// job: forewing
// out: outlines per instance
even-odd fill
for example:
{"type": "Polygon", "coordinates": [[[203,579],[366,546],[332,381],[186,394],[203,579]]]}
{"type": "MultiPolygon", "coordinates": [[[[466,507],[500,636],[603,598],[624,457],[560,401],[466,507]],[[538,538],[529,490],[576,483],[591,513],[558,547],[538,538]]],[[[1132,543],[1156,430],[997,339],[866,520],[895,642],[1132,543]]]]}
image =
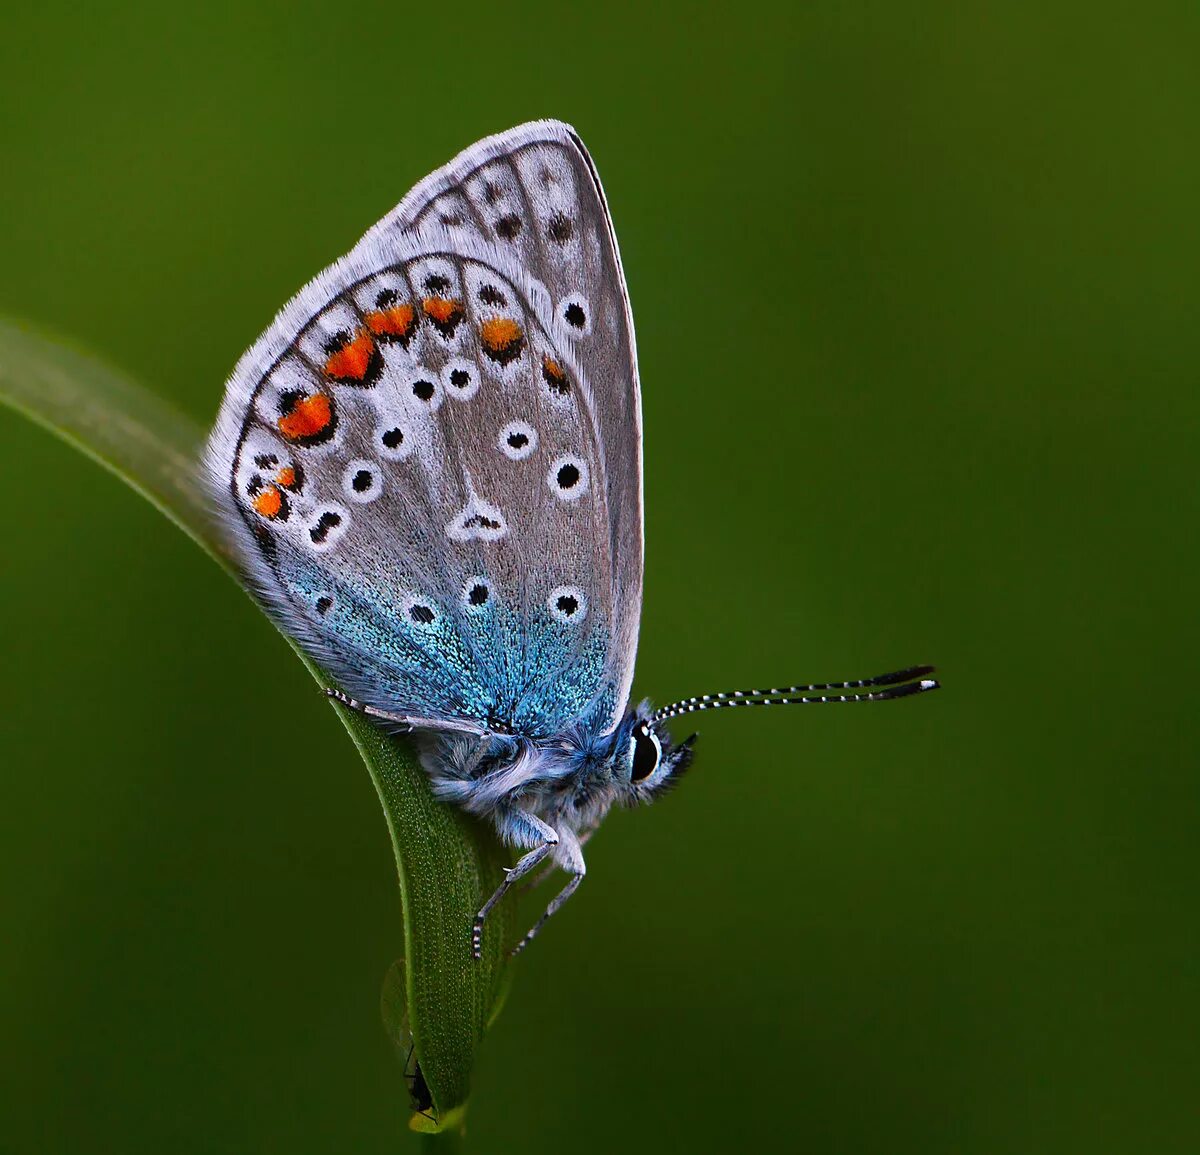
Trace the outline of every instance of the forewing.
{"type": "Polygon", "coordinates": [[[540,120],[479,142],[418,185],[372,232],[385,240],[397,232],[447,235],[463,246],[481,242],[494,246],[507,266],[521,269],[545,288],[546,326],[572,351],[584,376],[584,403],[591,409],[603,456],[613,586],[607,598],[615,627],[606,664],[607,677],[616,688],[609,726],[623,713],[632,680],[641,610],[643,571],[642,445],[641,410],[634,329],[619,251],[604,193],[590,155],[572,128],[562,122],[540,120]]]}

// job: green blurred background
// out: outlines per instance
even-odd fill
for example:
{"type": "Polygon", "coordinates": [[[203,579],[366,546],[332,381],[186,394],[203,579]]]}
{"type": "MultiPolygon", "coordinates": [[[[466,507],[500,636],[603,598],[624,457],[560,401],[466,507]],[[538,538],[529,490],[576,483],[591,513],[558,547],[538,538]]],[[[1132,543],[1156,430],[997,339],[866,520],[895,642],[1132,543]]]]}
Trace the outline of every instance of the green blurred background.
{"type": "MultiPolygon", "coordinates": [[[[224,7],[8,5],[0,38],[0,308],[48,324],[106,355],[207,424],[231,366],[293,290],[349,246],[420,177],[478,137],[545,114],[573,121],[597,158],[617,223],[637,317],[646,405],[647,593],[636,690],[660,698],[751,683],[862,675],[925,659],[940,664],[943,693],[891,706],[706,717],[696,769],[661,807],[613,817],[591,848],[586,886],[520,964],[511,1001],[481,1054],[470,1117],[472,1148],[497,1153],[784,1149],[839,1152],[1194,1152],[1200,1145],[1197,942],[1195,628],[1200,16],[1195,4],[829,3],[782,6],[251,4],[224,7]]],[[[0,1148],[7,1152],[388,1152],[415,1148],[399,1071],[378,1019],[379,981],[401,947],[397,887],[379,804],[347,737],[285,645],[235,586],[143,501],[41,431],[0,412],[0,480],[9,503],[3,556],[0,1027],[0,1148]]]]}

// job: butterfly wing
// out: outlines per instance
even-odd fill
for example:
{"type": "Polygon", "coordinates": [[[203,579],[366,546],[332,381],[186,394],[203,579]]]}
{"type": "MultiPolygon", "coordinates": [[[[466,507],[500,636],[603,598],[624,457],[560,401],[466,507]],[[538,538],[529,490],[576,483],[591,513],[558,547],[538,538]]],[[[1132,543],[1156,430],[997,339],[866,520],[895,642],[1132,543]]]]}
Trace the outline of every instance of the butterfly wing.
{"type": "Polygon", "coordinates": [[[641,613],[644,551],[641,406],[634,327],[619,250],[607,202],[593,161],[573,127],[557,121],[537,121],[481,141],[420,183],[373,231],[386,237],[396,231],[437,232],[496,244],[506,260],[527,271],[546,288],[553,317],[587,373],[587,397],[604,451],[609,538],[613,569],[610,601],[615,630],[607,661],[607,674],[616,687],[614,725],[623,712],[631,687],[641,613]]]}
{"type": "MultiPolygon", "coordinates": [[[[631,677],[641,586],[640,436],[632,341],[616,253],[596,183],[578,181],[559,150],[541,159],[558,166],[559,204],[573,204],[591,262],[564,297],[562,275],[529,268],[504,238],[435,221],[407,224],[405,205],[443,176],[450,182],[429,204],[453,191],[452,173],[498,164],[506,154],[495,139],[476,146],[424,184],[355,248],[290,302],[235,370],[207,454],[208,473],[235,547],[269,609],[356,697],[380,709],[434,725],[504,728],[534,735],[555,732],[584,715],[608,729],[623,711],[631,677]],[[615,293],[614,339],[626,342],[627,426],[616,430],[613,403],[598,399],[591,357],[615,293]],[[593,323],[573,327],[560,311],[571,294],[600,309],[593,323]],[[613,286],[592,285],[603,267],[617,280],[613,286]],[[611,256],[604,267],[592,258],[607,245],[611,256]],[[617,516],[628,528],[617,538],[617,516]],[[620,558],[632,549],[636,566],[620,558]]],[[[528,144],[529,128],[508,133],[514,156],[528,144]]],[[[557,137],[540,148],[565,149],[557,137]]]]}

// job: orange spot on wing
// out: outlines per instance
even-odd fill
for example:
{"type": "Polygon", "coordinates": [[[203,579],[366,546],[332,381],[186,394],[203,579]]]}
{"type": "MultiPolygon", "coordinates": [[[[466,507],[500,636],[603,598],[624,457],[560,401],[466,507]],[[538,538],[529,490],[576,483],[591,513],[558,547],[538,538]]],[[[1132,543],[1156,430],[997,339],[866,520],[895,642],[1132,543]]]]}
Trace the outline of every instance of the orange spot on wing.
{"type": "Polygon", "coordinates": [[[318,392],[297,399],[289,412],[278,419],[277,426],[284,437],[295,442],[318,438],[329,429],[333,421],[333,409],[330,397],[318,392]]]}
{"type": "Polygon", "coordinates": [[[543,378],[553,391],[560,394],[567,393],[569,388],[567,376],[559,364],[552,358],[544,356],[542,366],[543,378]]]}
{"type": "Polygon", "coordinates": [[[425,314],[434,325],[445,335],[452,335],[454,329],[463,316],[462,302],[458,300],[440,297],[428,297],[422,303],[422,307],[425,314]]]}
{"type": "Polygon", "coordinates": [[[369,332],[361,329],[355,337],[330,355],[325,365],[325,372],[332,378],[342,381],[364,381],[372,367],[372,362],[376,352],[376,346],[369,332]]]}
{"type": "Polygon", "coordinates": [[[282,511],[284,501],[283,496],[279,489],[273,485],[264,489],[255,496],[252,503],[256,512],[266,518],[277,518],[282,511]]]}
{"type": "Polygon", "coordinates": [[[368,313],[365,318],[366,323],[371,332],[382,339],[405,341],[411,336],[415,320],[415,310],[411,304],[405,303],[368,313]]]}
{"type": "Polygon", "coordinates": [[[519,355],[523,341],[523,335],[519,325],[510,318],[501,317],[489,319],[483,322],[480,328],[480,337],[485,352],[494,360],[504,363],[513,359],[519,355]]]}
{"type": "Polygon", "coordinates": [[[275,480],[277,484],[285,489],[294,490],[297,485],[297,476],[294,466],[284,466],[277,474],[275,480]]]}
{"type": "Polygon", "coordinates": [[[487,320],[481,325],[481,339],[488,348],[495,350],[503,348],[522,338],[520,326],[512,319],[500,317],[487,320]]]}

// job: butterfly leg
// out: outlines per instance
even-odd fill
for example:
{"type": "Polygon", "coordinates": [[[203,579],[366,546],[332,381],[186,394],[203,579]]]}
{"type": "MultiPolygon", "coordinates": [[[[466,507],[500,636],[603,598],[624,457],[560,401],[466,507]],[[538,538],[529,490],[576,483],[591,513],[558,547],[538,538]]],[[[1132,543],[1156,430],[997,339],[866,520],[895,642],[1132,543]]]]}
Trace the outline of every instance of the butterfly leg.
{"type": "MultiPolygon", "coordinates": [[[[524,884],[521,889],[521,893],[525,893],[536,888],[549,879],[554,872],[559,868],[553,863],[546,867],[534,878],[524,884]]],[[[595,826],[581,833],[578,839],[578,844],[580,848],[586,845],[599,827],[595,826]]]]}
{"type": "Polygon", "coordinates": [[[563,844],[561,855],[565,860],[562,866],[572,875],[563,889],[553,898],[545,911],[535,924],[517,944],[510,953],[514,956],[524,949],[540,931],[544,925],[566,902],[578,888],[586,872],[586,867],[581,850],[582,840],[576,838],[570,830],[564,830],[563,835],[563,844]]]}
{"type": "Polygon", "coordinates": [[[515,956],[528,945],[531,940],[536,936],[548,919],[560,909],[576,890],[584,877],[584,873],[575,873],[555,898],[551,901],[546,910],[534,925],[511,951],[511,955],[515,956]]]}
{"type": "Polygon", "coordinates": [[[324,691],[327,696],[347,708],[371,717],[411,728],[406,717],[389,713],[369,706],[351,697],[341,690],[327,686],[324,691]]]}
{"type": "Polygon", "coordinates": [[[487,917],[511,886],[535,868],[558,845],[559,837],[555,830],[535,816],[524,811],[512,810],[502,815],[498,822],[503,840],[518,846],[533,846],[515,865],[507,870],[503,880],[475,917],[472,933],[472,947],[474,958],[482,958],[482,931],[487,917]]]}

